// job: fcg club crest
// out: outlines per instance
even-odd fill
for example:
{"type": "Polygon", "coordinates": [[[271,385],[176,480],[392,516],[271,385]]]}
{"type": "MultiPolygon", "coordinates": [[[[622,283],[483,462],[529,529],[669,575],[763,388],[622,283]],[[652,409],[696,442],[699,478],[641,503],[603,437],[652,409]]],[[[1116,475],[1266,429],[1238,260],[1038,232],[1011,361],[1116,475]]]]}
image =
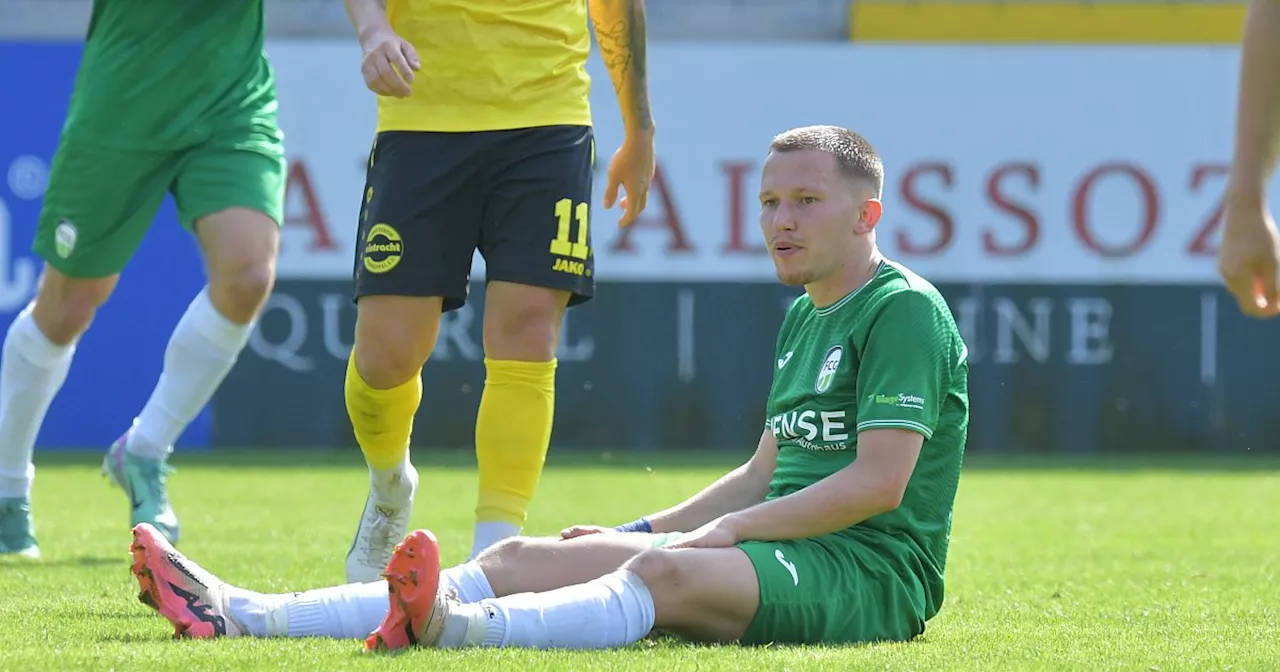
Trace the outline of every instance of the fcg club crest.
{"type": "Polygon", "coordinates": [[[824,358],[822,365],[815,382],[815,391],[820,394],[825,392],[831,387],[840,364],[843,357],[843,346],[837,345],[829,349],[824,358]]]}

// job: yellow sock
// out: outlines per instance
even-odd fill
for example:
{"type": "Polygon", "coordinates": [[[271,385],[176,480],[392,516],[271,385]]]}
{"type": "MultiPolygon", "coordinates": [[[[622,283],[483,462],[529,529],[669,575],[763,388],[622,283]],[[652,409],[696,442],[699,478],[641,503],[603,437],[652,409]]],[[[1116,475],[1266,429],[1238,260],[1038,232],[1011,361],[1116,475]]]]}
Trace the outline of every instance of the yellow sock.
{"type": "Polygon", "coordinates": [[[408,451],[413,420],[422,399],[422,386],[420,374],[416,374],[408,381],[394,388],[379,390],[371,388],[360,376],[355,366],[353,353],[349,359],[344,389],[347,410],[353,426],[355,436],[370,467],[382,470],[395,468],[404,461],[408,451]]]}
{"type": "Polygon", "coordinates": [[[551,435],[554,409],[556,359],[546,362],[501,361],[485,358],[487,375],[477,417],[475,437],[479,475],[479,496],[476,514],[478,523],[499,522],[522,527],[541,475],[551,435]]]}

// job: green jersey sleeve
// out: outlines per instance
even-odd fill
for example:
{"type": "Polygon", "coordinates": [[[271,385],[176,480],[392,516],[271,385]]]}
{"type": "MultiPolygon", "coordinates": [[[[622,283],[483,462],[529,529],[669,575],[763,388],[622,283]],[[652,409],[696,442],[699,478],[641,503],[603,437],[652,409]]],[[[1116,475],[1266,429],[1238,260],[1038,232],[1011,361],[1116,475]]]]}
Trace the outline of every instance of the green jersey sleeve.
{"type": "Polygon", "coordinates": [[[872,323],[867,333],[857,377],[858,399],[857,432],[873,429],[897,428],[915,431],[930,439],[938,422],[954,347],[949,326],[950,314],[944,303],[929,294],[913,291],[903,291],[891,295],[872,323]]]}

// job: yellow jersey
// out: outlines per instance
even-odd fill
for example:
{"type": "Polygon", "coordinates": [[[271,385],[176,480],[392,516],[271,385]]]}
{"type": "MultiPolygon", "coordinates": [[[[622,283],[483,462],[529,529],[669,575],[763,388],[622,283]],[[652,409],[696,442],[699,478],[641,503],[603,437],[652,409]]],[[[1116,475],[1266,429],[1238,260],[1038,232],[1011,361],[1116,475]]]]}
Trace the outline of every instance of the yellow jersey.
{"type": "Polygon", "coordinates": [[[499,130],[555,125],[591,125],[589,94],[590,79],[585,69],[590,46],[586,0],[387,0],[386,10],[391,27],[417,50],[421,63],[407,98],[378,96],[378,131],[428,131],[451,132],[499,130]]]}

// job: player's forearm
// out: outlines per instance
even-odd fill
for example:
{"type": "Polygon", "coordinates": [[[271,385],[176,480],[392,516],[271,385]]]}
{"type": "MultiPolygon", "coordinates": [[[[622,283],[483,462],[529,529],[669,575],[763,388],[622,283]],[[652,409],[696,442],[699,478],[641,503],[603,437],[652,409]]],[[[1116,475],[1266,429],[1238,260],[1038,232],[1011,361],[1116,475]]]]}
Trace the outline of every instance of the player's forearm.
{"type": "Polygon", "coordinates": [[[730,472],[692,497],[674,507],[648,517],[649,522],[654,532],[688,532],[725,515],[751,507],[763,501],[768,492],[771,474],[763,473],[749,462],[730,472]]]}
{"type": "Polygon", "coordinates": [[[386,0],[344,0],[348,16],[356,32],[358,38],[362,43],[367,36],[378,31],[391,29],[386,13],[386,0]]]}
{"type": "Polygon", "coordinates": [[[891,486],[877,472],[855,462],[848,467],[794,493],[762,503],[745,510],[727,516],[725,521],[742,541],[769,541],[815,537],[845,529],[876,515],[894,510],[899,505],[902,493],[891,486]]]}
{"type": "Polygon", "coordinates": [[[1247,17],[1241,54],[1240,87],[1236,123],[1236,134],[1230,189],[1231,197],[1253,200],[1265,200],[1265,189],[1280,157],[1280,49],[1280,0],[1252,0],[1247,17]]]}
{"type": "Polygon", "coordinates": [[[652,133],[654,125],[649,98],[647,71],[647,24],[645,0],[590,0],[590,13],[595,28],[597,44],[617,94],[626,133],[652,133]]]}

